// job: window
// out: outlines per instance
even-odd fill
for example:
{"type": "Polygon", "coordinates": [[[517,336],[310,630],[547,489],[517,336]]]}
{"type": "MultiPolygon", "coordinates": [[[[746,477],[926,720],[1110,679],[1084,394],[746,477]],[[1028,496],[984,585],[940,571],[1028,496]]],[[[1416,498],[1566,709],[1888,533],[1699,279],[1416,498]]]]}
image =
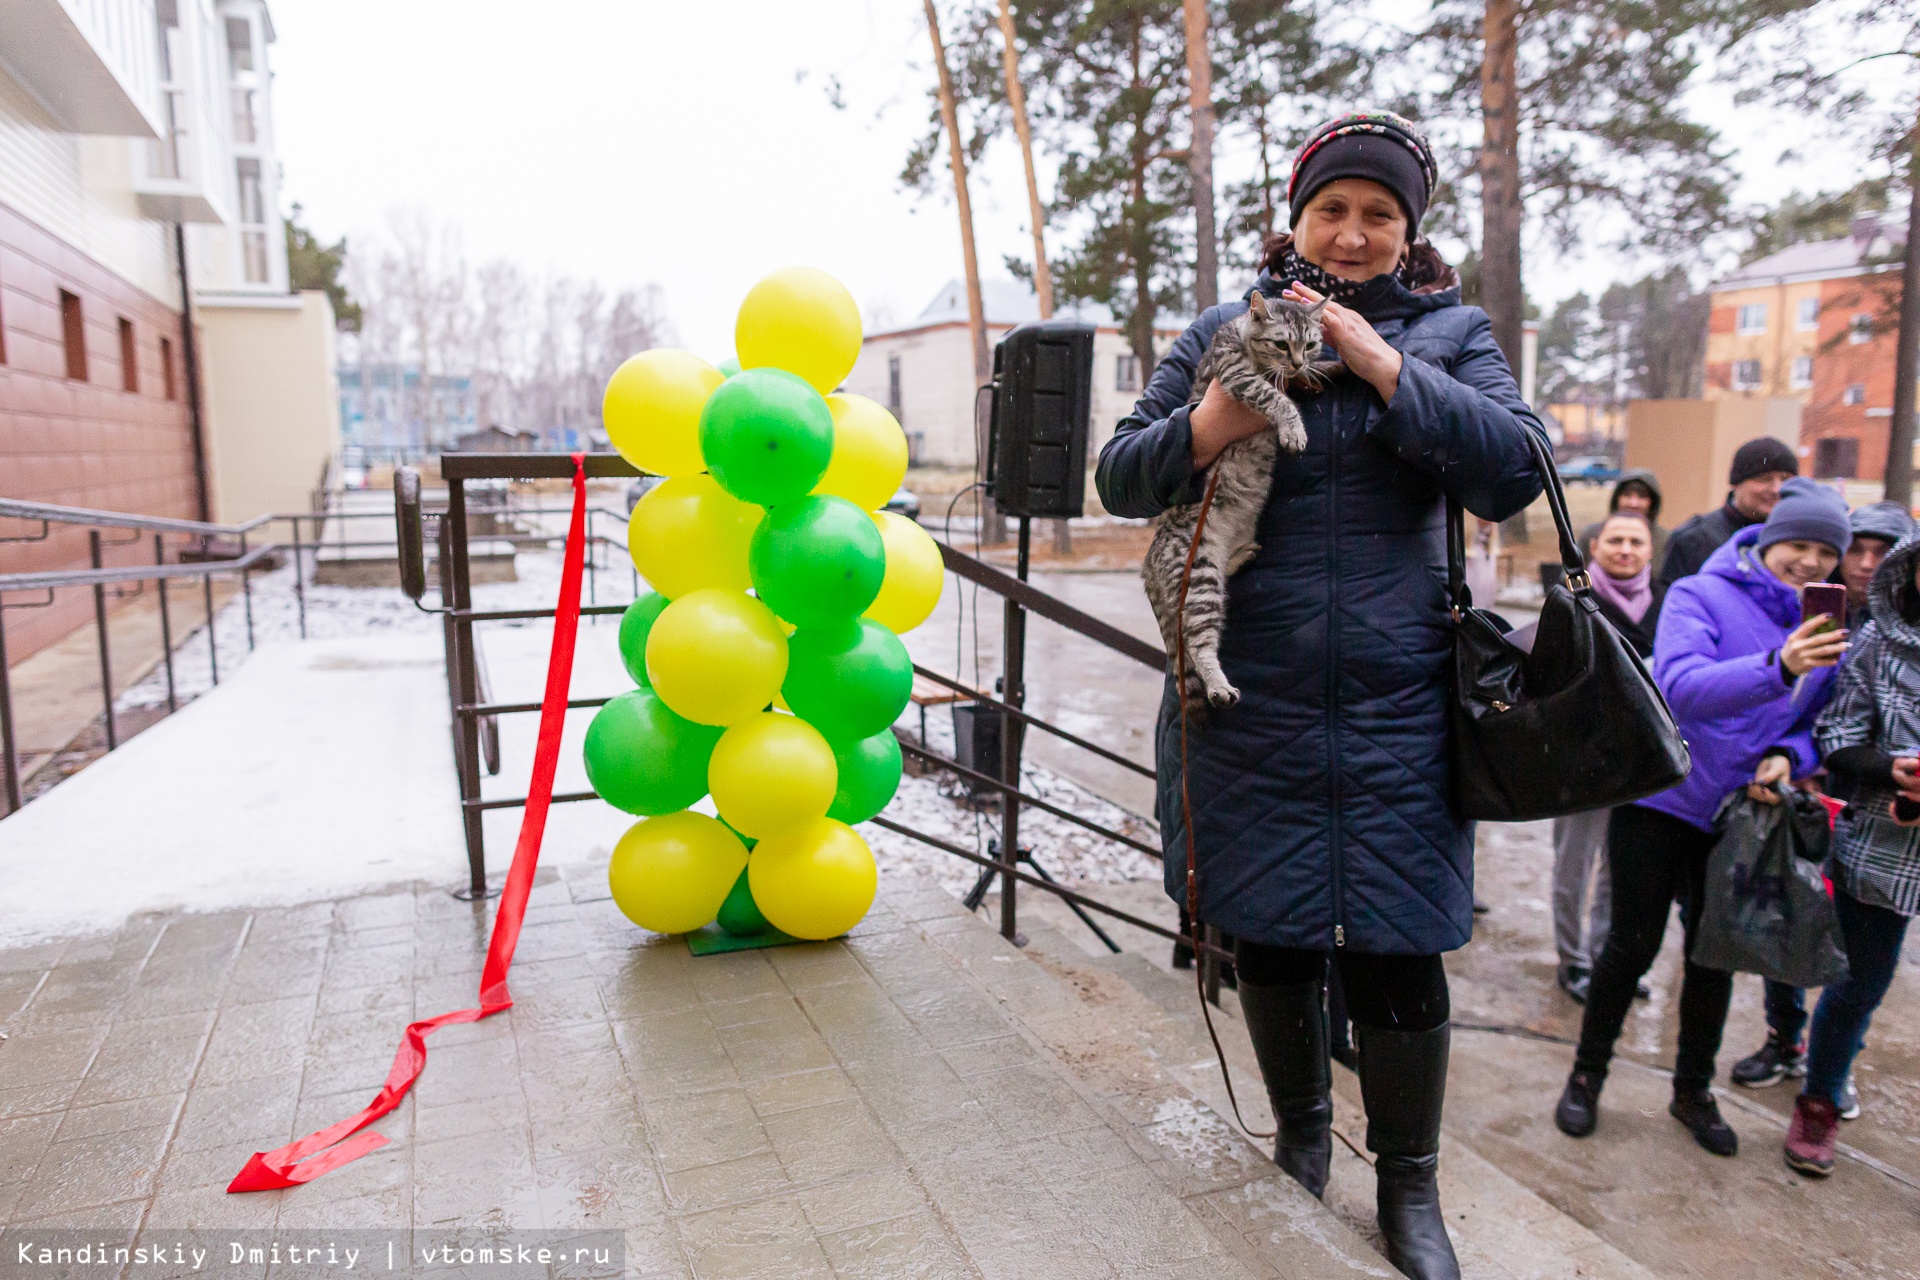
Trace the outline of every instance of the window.
{"type": "Polygon", "coordinates": [[[1864,384],[1857,383],[1848,385],[1843,392],[1842,403],[1846,405],[1859,405],[1864,403],[1865,389],[1864,384]]]}
{"type": "Polygon", "coordinates": [[[1856,345],[1869,343],[1874,335],[1873,316],[1869,313],[1856,313],[1850,318],[1848,336],[1849,342],[1856,345]]]}
{"type": "Polygon", "coordinates": [[[1820,307],[1818,297],[1806,297],[1798,300],[1796,310],[1796,328],[1801,331],[1817,330],[1820,307]]]}
{"type": "Polygon", "coordinates": [[[118,321],[118,328],[123,390],[136,394],[139,389],[138,351],[133,322],[121,316],[118,321]]]}
{"type": "Polygon", "coordinates": [[[266,222],[260,161],[256,158],[244,157],[236,160],[236,168],[239,204],[239,220],[244,224],[261,224],[266,222]]]}
{"type": "Polygon", "coordinates": [[[1816,441],[1814,473],[1816,479],[1852,479],[1858,477],[1859,439],[1847,437],[1830,437],[1816,441]]]}
{"type": "Polygon", "coordinates": [[[88,378],[88,366],[85,337],[85,328],[81,301],[78,296],[63,289],[59,293],[66,375],[69,379],[85,382],[88,378]]]}
{"type": "Polygon", "coordinates": [[[248,283],[263,284],[269,282],[269,266],[265,231],[248,230],[241,233],[244,276],[248,283]]]}
{"type": "Polygon", "coordinates": [[[177,399],[176,375],[174,367],[171,339],[163,335],[158,340],[159,356],[163,381],[163,392],[166,399],[171,401],[177,399]]]}
{"type": "Polygon", "coordinates": [[[234,88],[231,93],[233,140],[237,143],[252,144],[259,142],[256,111],[256,92],[250,89],[234,88]]]}
{"type": "Polygon", "coordinates": [[[1116,356],[1115,390],[1123,392],[1133,392],[1141,389],[1140,364],[1139,356],[1133,354],[1121,354],[1116,356]]]}
{"type": "Polygon", "coordinates": [[[224,22],[229,58],[230,73],[251,72],[255,67],[251,23],[245,18],[228,17],[224,22]]]}
{"type": "Polygon", "coordinates": [[[1752,303],[1739,306],[1736,315],[1736,331],[1742,335],[1761,334],[1766,332],[1768,325],[1768,306],[1763,303],[1752,303]]]}
{"type": "Polygon", "coordinates": [[[901,416],[902,394],[901,359],[897,352],[888,355],[888,407],[897,419],[901,416]]]}
{"type": "Polygon", "coordinates": [[[1813,356],[1804,355],[1795,357],[1791,362],[1789,380],[1789,387],[1796,390],[1809,388],[1812,383],[1813,356]]]}
{"type": "Polygon", "coordinates": [[[1761,361],[1754,359],[1734,361],[1732,371],[1732,389],[1739,391],[1757,390],[1761,384],[1761,361]]]}

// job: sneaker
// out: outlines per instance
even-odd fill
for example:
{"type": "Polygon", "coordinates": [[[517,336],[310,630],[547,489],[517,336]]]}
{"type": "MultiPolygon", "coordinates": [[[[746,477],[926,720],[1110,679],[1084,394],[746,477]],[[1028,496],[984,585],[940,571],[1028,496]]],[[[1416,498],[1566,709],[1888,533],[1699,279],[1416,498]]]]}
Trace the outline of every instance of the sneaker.
{"type": "Polygon", "coordinates": [[[1709,1089],[1676,1093],[1668,1111],[1690,1131],[1700,1146],[1716,1156],[1731,1157],[1738,1153],[1738,1136],[1721,1117],[1717,1103],[1709,1089]]]}
{"type": "Polygon", "coordinates": [[[1831,1174],[1834,1167],[1837,1136],[1838,1111],[1834,1104],[1824,1099],[1803,1094],[1796,1101],[1794,1113],[1784,1145],[1785,1163],[1794,1170],[1810,1176],[1825,1177],[1831,1174]]]}
{"type": "Polygon", "coordinates": [[[1597,1103],[1603,1079],[1581,1071],[1575,1071],[1570,1076],[1555,1111],[1555,1123],[1562,1132],[1576,1138],[1590,1136],[1597,1124],[1597,1103]]]}
{"type": "Polygon", "coordinates": [[[1790,1076],[1803,1076],[1805,1072],[1805,1052],[1799,1044],[1786,1045],[1776,1036],[1771,1034],[1759,1050],[1735,1064],[1730,1074],[1734,1082],[1748,1088],[1758,1088],[1772,1085],[1790,1076]]]}
{"type": "Polygon", "coordinates": [[[1558,985],[1575,1003],[1584,1006],[1589,996],[1591,981],[1591,973],[1585,968],[1573,967],[1562,972],[1558,978],[1558,985]]]}
{"type": "Polygon", "coordinates": [[[1840,1120],[1850,1121],[1858,1118],[1861,1113],[1861,1107],[1853,1076],[1850,1072],[1840,1087],[1835,1100],[1840,1120]]]}

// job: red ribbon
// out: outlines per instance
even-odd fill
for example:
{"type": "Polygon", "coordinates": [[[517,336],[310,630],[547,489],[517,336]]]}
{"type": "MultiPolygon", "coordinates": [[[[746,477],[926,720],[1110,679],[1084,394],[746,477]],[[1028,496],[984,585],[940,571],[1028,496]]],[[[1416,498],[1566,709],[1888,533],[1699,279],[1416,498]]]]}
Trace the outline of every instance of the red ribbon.
{"type": "Polygon", "coordinates": [[[388,1144],[386,1136],[360,1131],[397,1108],[426,1065],[425,1037],[442,1026],[478,1021],[511,1007],[507,976],[520,933],[550,807],[576,643],[584,552],[586,490],[583,454],[575,453],[571,520],[563,560],[563,572],[532,775],[518,841],[498,909],[479,990],[480,1007],[453,1011],[408,1025],[382,1090],[369,1105],[356,1115],[270,1152],[255,1153],[226,1189],[231,1193],[285,1188],[308,1182],[388,1144]]]}

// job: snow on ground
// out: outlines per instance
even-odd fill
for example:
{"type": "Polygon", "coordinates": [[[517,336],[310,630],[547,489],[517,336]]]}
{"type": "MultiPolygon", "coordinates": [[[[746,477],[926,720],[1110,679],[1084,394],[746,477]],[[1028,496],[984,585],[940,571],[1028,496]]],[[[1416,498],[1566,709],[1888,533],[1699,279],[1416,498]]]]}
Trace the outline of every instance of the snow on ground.
{"type": "MultiPolygon", "coordinates": [[[[301,644],[292,565],[255,577],[251,599],[256,650],[247,649],[246,601],[237,596],[216,617],[221,687],[212,698],[205,630],[196,631],[175,653],[174,672],[181,710],[0,823],[0,872],[10,883],[8,906],[0,914],[0,945],[113,928],[137,912],[182,907],[203,910],[334,897],[415,879],[459,884],[467,875],[448,732],[440,619],[394,590],[306,586],[307,642],[301,644]]],[[[1022,812],[1022,839],[1049,873],[1064,880],[1103,882],[1159,877],[1158,861],[1029,807],[1022,812]]],[[[886,815],[902,824],[985,854],[1000,825],[998,811],[970,804],[956,778],[907,776],[886,815]]],[[[550,623],[483,624],[479,633],[497,701],[538,700],[546,669],[550,623]]],[[[548,861],[602,861],[633,818],[590,800],[554,807],[543,855],[548,861]]],[[[866,823],[862,829],[886,874],[934,874],[956,893],[971,885],[979,868],[932,847],[866,823]]],[[[1021,779],[1026,791],[1151,845],[1158,843],[1149,825],[1045,767],[1028,763],[1021,779]]],[[[614,618],[583,625],[572,690],[574,698],[613,694],[632,687],[619,662],[614,618]]],[[[517,582],[474,586],[476,608],[550,607],[559,590],[558,552],[522,551],[517,582]]],[[[486,797],[523,795],[529,773],[537,715],[501,717],[501,774],[482,780],[486,797]]],[[[488,871],[504,872],[521,814],[514,808],[486,814],[488,871]]],[[[557,791],[586,789],[578,746],[592,713],[569,715],[557,791]]],[[[619,556],[596,580],[600,603],[623,603],[631,597],[630,571],[619,556]]],[[[165,673],[159,667],[118,699],[122,708],[165,703],[165,673]]],[[[951,752],[951,721],[945,707],[926,716],[931,748],[951,752]]],[[[918,710],[911,707],[901,722],[918,731],[918,710]]]]}

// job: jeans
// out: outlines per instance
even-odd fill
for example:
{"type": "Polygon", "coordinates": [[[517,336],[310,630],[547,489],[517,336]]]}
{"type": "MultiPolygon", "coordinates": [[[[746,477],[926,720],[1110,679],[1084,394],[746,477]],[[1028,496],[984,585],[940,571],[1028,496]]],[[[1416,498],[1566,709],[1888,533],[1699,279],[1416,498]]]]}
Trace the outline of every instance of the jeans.
{"type": "Polygon", "coordinates": [[[1764,983],[1764,997],[1765,1017],[1768,1028],[1782,1044],[1798,1045],[1807,1021],[1803,989],[1767,978],[1764,983]]]}
{"type": "Polygon", "coordinates": [[[1703,897],[1706,862],[1717,836],[1662,812],[1631,804],[1613,809],[1608,839],[1613,898],[1611,930],[1593,973],[1574,1068],[1603,1079],[1640,979],[1648,970],[1659,952],[1673,901],[1681,900],[1686,956],[1680,1004],[1679,1044],[1674,1076],[1675,1093],[1699,1091],[1710,1084],[1730,1002],[1732,975],[1692,963],[1697,905],[1703,897]]]}
{"type": "Polygon", "coordinates": [[[1809,1042],[1808,1072],[1805,1093],[1834,1102],[1868,1029],[1872,1015],[1885,996],[1897,967],[1909,919],[1889,909],[1860,902],[1836,886],[1833,898],[1848,957],[1849,977],[1824,989],[1814,1011],[1809,1042]]]}
{"type": "Polygon", "coordinates": [[[1606,855],[1610,810],[1603,809],[1568,815],[1553,820],[1554,861],[1552,879],[1552,905],[1555,943],[1559,961],[1559,974],[1563,979],[1576,969],[1590,972],[1609,932],[1611,888],[1606,855]]]}

